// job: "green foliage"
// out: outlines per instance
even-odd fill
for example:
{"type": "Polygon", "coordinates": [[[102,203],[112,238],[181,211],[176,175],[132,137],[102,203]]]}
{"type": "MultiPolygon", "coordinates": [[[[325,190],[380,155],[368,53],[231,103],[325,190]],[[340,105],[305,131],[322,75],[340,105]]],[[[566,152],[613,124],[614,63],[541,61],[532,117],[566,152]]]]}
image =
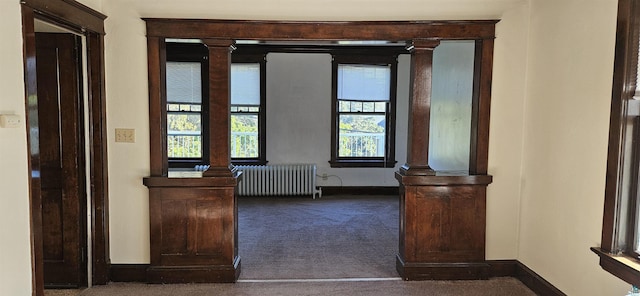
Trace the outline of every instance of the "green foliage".
{"type": "Polygon", "coordinates": [[[384,156],[384,154],[380,155],[379,151],[384,148],[384,135],[385,129],[384,124],[384,116],[380,115],[340,115],[340,123],[339,157],[373,157],[384,156]]]}
{"type": "Polygon", "coordinates": [[[202,155],[202,138],[200,133],[201,129],[201,116],[196,114],[170,113],[167,119],[167,125],[170,132],[167,141],[168,151],[167,153],[169,158],[200,158],[202,155]],[[184,135],[171,135],[171,132],[191,132],[184,135]]]}
{"type": "Polygon", "coordinates": [[[259,155],[258,122],[258,115],[253,115],[249,114],[245,115],[239,115],[233,114],[231,117],[231,157],[236,158],[257,158],[259,155]]]}

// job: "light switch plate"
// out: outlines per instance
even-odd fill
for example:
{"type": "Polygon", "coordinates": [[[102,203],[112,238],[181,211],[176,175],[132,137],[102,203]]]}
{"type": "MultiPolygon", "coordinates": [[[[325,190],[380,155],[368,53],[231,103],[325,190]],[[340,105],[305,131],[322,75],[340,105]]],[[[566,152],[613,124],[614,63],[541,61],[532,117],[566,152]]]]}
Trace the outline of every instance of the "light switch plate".
{"type": "Polygon", "coordinates": [[[5,128],[17,128],[21,125],[21,120],[20,116],[13,114],[0,114],[0,127],[5,128]]]}
{"type": "Polygon", "coordinates": [[[116,128],[115,131],[115,142],[134,143],[135,143],[135,129],[116,128]]]}

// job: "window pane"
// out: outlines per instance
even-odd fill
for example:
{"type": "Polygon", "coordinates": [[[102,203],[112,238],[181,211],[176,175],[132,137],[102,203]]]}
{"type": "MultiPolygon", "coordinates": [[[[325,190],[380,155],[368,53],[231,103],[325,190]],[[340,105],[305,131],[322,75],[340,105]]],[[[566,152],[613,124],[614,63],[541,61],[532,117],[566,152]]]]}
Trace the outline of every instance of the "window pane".
{"type": "Polygon", "coordinates": [[[258,120],[258,115],[242,115],[232,114],[231,117],[231,158],[255,158],[259,157],[259,151],[258,120]]]}
{"type": "Polygon", "coordinates": [[[168,158],[201,158],[202,154],[201,116],[198,114],[173,114],[171,113],[167,115],[167,132],[168,158]]]}
{"type": "Polygon", "coordinates": [[[385,157],[385,115],[343,115],[339,115],[339,146],[338,157],[385,157]]]}
{"type": "Polygon", "coordinates": [[[167,102],[186,103],[201,103],[202,99],[201,70],[201,64],[198,62],[172,62],[168,61],[166,64],[166,76],[167,98],[167,102]]]}
{"type": "Polygon", "coordinates": [[[231,103],[238,105],[260,105],[260,63],[235,63],[231,65],[231,103]]]}
{"type": "Polygon", "coordinates": [[[349,101],[339,101],[339,111],[342,112],[350,112],[350,107],[351,105],[349,101]]]}
{"type": "Polygon", "coordinates": [[[375,103],[371,102],[366,102],[362,103],[362,111],[365,112],[374,112],[375,110],[375,103]]]}
{"type": "Polygon", "coordinates": [[[337,93],[338,99],[347,100],[374,101],[388,101],[390,93],[391,70],[390,66],[386,65],[382,66],[378,65],[354,65],[340,64],[338,67],[338,86],[337,93]]]}
{"type": "Polygon", "coordinates": [[[376,102],[375,105],[375,112],[386,112],[386,102],[376,102]]]}
{"type": "Polygon", "coordinates": [[[176,104],[166,104],[168,105],[168,109],[166,110],[171,111],[179,111],[180,105],[176,104]]]}
{"type": "Polygon", "coordinates": [[[351,112],[362,112],[363,110],[362,106],[364,105],[360,102],[351,102],[351,112]]]}

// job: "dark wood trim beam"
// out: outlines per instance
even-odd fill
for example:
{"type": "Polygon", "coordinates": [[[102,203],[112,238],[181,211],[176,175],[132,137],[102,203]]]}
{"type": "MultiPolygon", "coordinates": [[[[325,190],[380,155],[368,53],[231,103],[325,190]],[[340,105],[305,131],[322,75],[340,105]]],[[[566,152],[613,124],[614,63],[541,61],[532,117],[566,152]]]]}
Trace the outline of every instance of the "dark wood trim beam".
{"type": "MultiPolygon", "coordinates": [[[[36,171],[40,171],[40,164],[38,155],[29,153],[28,161],[29,165],[29,190],[30,222],[30,229],[32,294],[37,296],[44,295],[44,273],[43,254],[42,211],[40,210],[42,203],[40,191],[41,189],[40,178],[34,176],[31,172],[36,171]]],[[[39,151],[30,147],[38,146],[38,139],[32,137],[31,128],[38,128],[37,121],[38,115],[37,100],[30,100],[29,98],[37,98],[36,50],[34,20],[35,16],[34,10],[30,7],[22,5],[23,51],[25,95],[25,108],[27,113],[26,120],[26,132],[29,151],[39,151]]]]}
{"type": "Polygon", "coordinates": [[[162,176],[167,176],[168,172],[167,145],[166,91],[165,75],[166,45],[163,38],[149,37],[147,41],[149,104],[150,144],[150,175],[155,177],[162,176]]]}
{"type": "Polygon", "coordinates": [[[490,121],[491,93],[493,61],[494,39],[476,40],[476,52],[474,70],[474,80],[471,130],[470,153],[470,174],[487,174],[488,170],[489,136],[490,121]]]}
{"type": "Polygon", "coordinates": [[[144,18],[147,25],[147,36],[152,37],[189,38],[218,38],[260,40],[378,40],[401,41],[410,40],[427,36],[439,39],[475,39],[494,38],[494,31],[497,20],[469,21],[391,21],[369,22],[297,22],[275,21],[240,21],[220,20],[144,18]]]}
{"type": "Polygon", "coordinates": [[[202,176],[211,177],[217,176],[222,177],[234,176],[234,167],[231,163],[230,152],[230,75],[231,53],[235,48],[233,39],[205,39],[204,42],[207,46],[209,51],[209,137],[210,141],[209,148],[209,163],[210,167],[202,176]]]}
{"type": "Polygon", "coordinates": [[[92,222],[90,226],[92,235],[92,281],[94,285],[103,285],[108,283],[109,279],[110,258],[109,253],[109,234],[108,179],[107,137],[106,118],[105,74],[104,53],[104,35],[96,33],[87,33],[87,41],[88,71],[91,78],[89,82],[89,119],[91,130],[90,168],[91,180],[91,208],[92,222]]]}
{"type": "Polygon", "coordinates": [[[432,83],[432,66],[434,49],[439,45],[440,40],[423,39],[411,40],[407,48],[411,53],[410,78],[410,92],[408,122],[407,153],[407,163],[400,168],[401,172],[406,175],[435,175],[435,171],[428,165],[430,117],[432,83]]]}
{"type": "Polygon", "coordinates": [[[107,16],[88,7],[74,0],[61,0],[57,1],[45,0],[21,0],[22,4],[30,7],[37,12],[61,22],[74,24],[74,28],[79,26],[82,30],[92,31],[101,34],[105,34],[104,27],[104,20],[107,16]]]}
{"type": "Polygon", "coordinates": [[[396,172],[396,179],[400,179],[403,185],[414,186],[445,186],[468,185],[488,185],[492,183],[493,176],[489,175],[476,175],[454,176],[444,176],[440,175],[432,176],[418,176],[404,175],[400,172],[396,172]]]}
{"type": "Polygon", "coordinates": [[[339,55],[347,55],[366,56],[370,55],[389,56],[408,53],[404,45],[382,46],[370,46],[366,47],[360,46],[334,45],[307,44],[293,45],[284,45],[276,44],[263,43],[259,44],[238,44],[236,49],[233,53],[233,55],[255,54],[264,54],[276,52],[287,53],[325,53],[339,55]]]}

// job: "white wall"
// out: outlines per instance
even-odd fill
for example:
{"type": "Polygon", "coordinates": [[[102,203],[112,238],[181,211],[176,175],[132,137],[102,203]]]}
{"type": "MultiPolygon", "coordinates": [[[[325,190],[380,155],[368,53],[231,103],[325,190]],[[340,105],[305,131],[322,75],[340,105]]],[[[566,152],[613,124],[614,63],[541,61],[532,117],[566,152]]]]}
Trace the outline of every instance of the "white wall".
{"type": "Polygon", "coordinates": [[[106,29],[105,48],[107,111],[109,178],[109,197],[110,247],[112,263],[148,263],[150,259],[149,248],[149,231],[148,190],[142,183],[142,178],[149,175],[149,121],[147,79],[146,32],[144,23],[137,12],[133,10],[130,3],[106,0],[103,4],[108,17],[105,22],[106,29]],[[115,128],[134,128],[136,133],[135,143],[115,143],[115,128]]]}
{"type": "Polygon", "coordinates": [[[25,102],[24,95],[20,6],[18,1],[0,1],[0,10],[3,14],[0,18],[0,37],[3,41],[0,52],[0,113],[18,114],[22,119],[22,123],[19,128],[0,128],[0,236],[3,240],[0,244],[0,295],[29,295],[31,288],[31,278],[29,198],[28,188],[26,126],[24,122],[25,112],[25,102]]]}
{"type": "MultiPolygon", "coordinates": [[[[325,181],[318,179],[318,186],[398,186],[393,173],[406,161],[406,126],[402,129],[397,128],[396,139],[396,158],[398,165],[394,168],[330,168],[329,164],[331,147],[331,75],[332,59],[330,54],[291,53],[269,53],[267,57],[267,96],[266,101],[267,119],[267,159],[271,164],[290,163],[317,163],[319,174],[327,173],[330,177],[325,181]]],[[[402,56],[399,63],[399,86],[397,98],[397,107],[398,121],[406,121],[408,102],[408,56],[402,56]]]]}
{"type": "Polygon", "coordinates": [[[488,173],[494,176],[493,183],[488,186],[487,195],[486,259],[506,259],[517,258],[517,248],[519,229],[520,189],[521,160],[523,147],[522,142],[524,103],[524,93],[526,81],[527,46],[529,25],[528,16],[529,10],[528,5],[521,5],[504,13],[496,27],[496,34],[494,54],[489,153],[488,173]]]}
{"type": "Polygon", "coordinates": [[[600,268],[597,256],[588,249],[600,243],[603,207],[609,112],[610,106],[617,6],[617,1],[611,0],[567,1],[539,0],[531,2],[531,34],[529,39],[524,142],[519,260],[569,295],[624,295],[630,287],[600,268]]]}

